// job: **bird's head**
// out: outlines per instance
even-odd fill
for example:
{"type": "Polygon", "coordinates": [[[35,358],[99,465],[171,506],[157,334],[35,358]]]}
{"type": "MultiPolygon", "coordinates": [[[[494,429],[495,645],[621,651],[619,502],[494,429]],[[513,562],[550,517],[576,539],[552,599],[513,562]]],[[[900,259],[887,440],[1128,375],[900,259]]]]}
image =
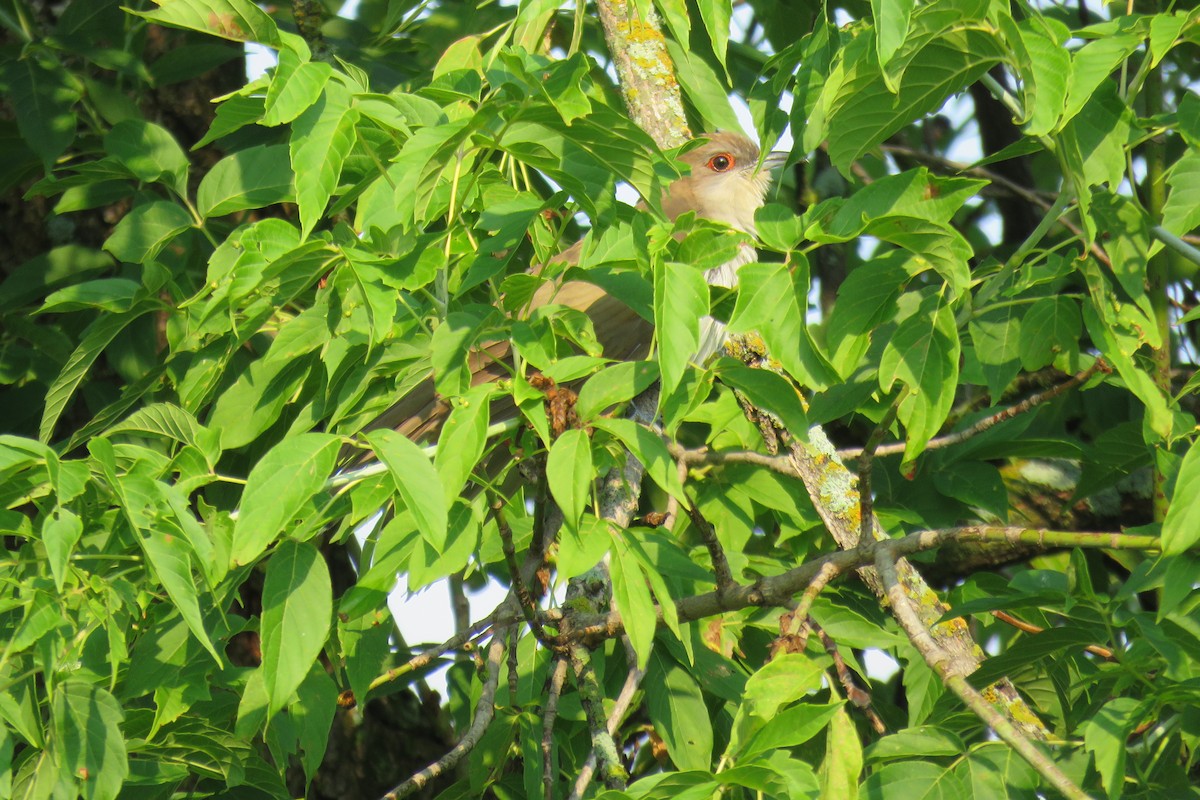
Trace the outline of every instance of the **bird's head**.
{"type": "Polygon", "coordinates": [[[667,191],[664,200],[664,209],[671,220],[689,210],[694,210],[700,217],[726,223],[735,228],[751,234],[755,233],[754,214],[763,205],[771,180],[771,170],[784,164],[788,153],[777,151],[769,152],[760,167],[758,146],[743,134],[731,132],[705,134],[703,143],[680,157],[691,167],[691,173],[675,181],[667,191]]]}

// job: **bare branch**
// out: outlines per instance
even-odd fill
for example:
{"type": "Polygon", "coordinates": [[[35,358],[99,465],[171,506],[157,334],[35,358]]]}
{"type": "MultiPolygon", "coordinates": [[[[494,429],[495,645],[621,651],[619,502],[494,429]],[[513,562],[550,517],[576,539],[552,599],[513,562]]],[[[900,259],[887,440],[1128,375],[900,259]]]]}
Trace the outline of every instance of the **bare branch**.
{"type": "MultiPolygon", "coordinates": [[[[1113,369],[1104,359],[1098,358],[1091,366],[1051,389],[1035,394],[1008,408],[982,419],[965,429],[931,439],[926,446],[926,451],[958,444],[982,433],[1000,423],[1032,410],[1038,406],[1047,402],[1084,383],[1098,372],[1110,373],[1113,369]]],[[[876,456],[886,456],[904,453],[904,441],[879,446],[875,451],[876,456]]],[[[843,458],[860,458],[864,450],[855,449],[839,450],[838,455],[843,458]]]]}
{"type": "Polygon", "coordinates": [[[859,542],[870,541],[873,537],[874,514],[873,509],[873,493],[871,481],[873,461],[876,451],[898,414],[900,406],[910,390],[906,388],[901,391],[870,435],[864,447],[858,455],[858,471],[860,506],[860,525],[859,542]]]}
{"type": "Polygon", "coordinates": [[[700,512],[693,499],[689,497],[685,507],[689,517],[699,533],[709,553],[718,591],[727,588],[735,583],[726,555],[718,538],[714,527],[700,512]]]}
{"type": "Polygon", "coordinates": [[[557,714],[559,700],[567,672],[568,662],[565,656],[557,656],[547,687],[547,698],[543,713],[543,734],[541,746],[543,755],[543,776],[544,800],[553,800],[553,789],[555,781],[553,762],[553,732],[557,714]]]}
{"type": "Polygon", "coordinates": [[[511,621],[511,619],[501,619],[502,605],[491,614],[442,643],[411,658],[406,662],[383,673],[372,681],[369,688],[373,690],[406,674],[426,666],[450,650],[465,649],[469,641],[482,635],[494,624],[500,621],[511,621]]]}
{"type": "MultiPolygon", "coordinates": [[[[736,584],[723,592],[713,592],[681,598],[675,604],[679,622],[688,622],[752,606],[775,607],[789,605],[792,597],[806,588],[826,569],[835,569],[838,574],[872,564],[879,548],[888,548],[896,558],[936,548],[950,541],[999,541],[1036,543],[1048,547],[1077,547],[1158,552],[1161,541],[1155,536],[1114,533],[1083,533],[996,526],[968,526],[919,532],[895,539],[878,540],[853,549],[831,553],[774,576],[762,578],[750,584],[736,584]]],[[[624,626],[619,612],[611,612],[603,615],[579,615],[572,618],[571,636],[577,639],[599,639],[610,638],[623,632],[624,626]]],[[[565,613],[560,609],[553,609],[546,614],[550,620],[561,620],[565,613]]],[[[664,623],[660,608],[656,613],[658,624],[664,623]]]]}
{"type": "Polygon", "coordinates": [[[685,448],[673,442],[667,442],[668,452],[675,458],[689,465],[710,465],[715,466],[730,463],[743,463],[761,466],[784,475],[799,478],[798,474],[787,456],[772,455],[748,450],[726,451],[711,451],[705,447],[691,449],[685,448]]]}
{"type": "MultiPolygon", "coordinates": [[[[1045,628],[1021,620],[1006,612],[997,610],[991,612],[996,619],[1024,632],[1036,635],[1045,632],[1045,628]]],[[[1111,649],[1097,645],[1085,645],[1084,650],[1107,660],[1115,660],[1115,655],[1111,649]]]]}
{"type": "Polygon", "coordinates": [[[809,620],[807,624],[815,631],[827,653],[831,656],[838,679],[852,704],[864,714],[877,734],[883,735],[887,730],[882,720],[872,707],[872,700],[869,692],[859,687],[841,655],[840,650],[835,640],[819,625],[815,621],[809,620]]]}
{"type": "Polygon", "coordinates": [[[512,537],[512,532],[504,517],[502,500],[497,500],[492,506],[501,540],[502,550],[512,583],[511,588],[516,597],[522,614],[537,640],[548,648],[558,650],[559,646],[555,638],[546,632],[538,616],[538,607],[526,585],[517,562],[512,537]]]}
{"type": "Polygon", "coordinates": [[[399,800],[424,788],[428,783],[456,766],[479,742],[494,716],[495,710],[495,695],[499,680],[500,667],[503,660],[505,632],[498,632],[493,638],[488,652],[487,673],[471,725],[456,745],[443,757],[401,783],[383,796],[382,800],[399,800]]]}

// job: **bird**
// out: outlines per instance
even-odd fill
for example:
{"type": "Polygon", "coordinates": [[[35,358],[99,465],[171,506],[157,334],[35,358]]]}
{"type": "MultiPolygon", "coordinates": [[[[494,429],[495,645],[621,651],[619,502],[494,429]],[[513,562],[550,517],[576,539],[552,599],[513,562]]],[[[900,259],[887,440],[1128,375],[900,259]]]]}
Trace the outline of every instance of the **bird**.
{"type": "MultiPolygon", "coordinates": [[[[726,224],[753,237],[756,233],[754,214],[764,203],[771,181],[771,171],[787,162],[787,151],[770,151],[760,160],[760,147],[740,132],[723,131],[702,135],[700,143],[678,159],[690,167],[690,172],[671,183],[662,196],[661,208],[671,222],[687,211],[694,211],[698,217],[726,224]]],[[[550,281],[540,287],[527,305],[528,312],[553,302],[587,313],[591,320],[606,357],[624,361],[644,355],[652,338],[653,326],[620,300],[592,283],[573,280],[562,282],[550,281]]],[[[434,439],[450,407],[437,396],[431,378],[411,390],[372,424],[369,428],[391,427],[417,443],[434,439]]],[[[511,349],[507,340],[488,344],[471,355],[472,386],[501,379],[510,375],[511,349]]],[[[746,244],[734,259],[706,272],[706,280],[710,285],[735,288],[737,268],[755,259],[753,246],[746,244]]],[[[695,359],[700,363],[724,341],[724,325],[705,316],[695,359]]],[[[536,272],[553,263],[578,264],[583,240],[530,270],[536,272]]]]}

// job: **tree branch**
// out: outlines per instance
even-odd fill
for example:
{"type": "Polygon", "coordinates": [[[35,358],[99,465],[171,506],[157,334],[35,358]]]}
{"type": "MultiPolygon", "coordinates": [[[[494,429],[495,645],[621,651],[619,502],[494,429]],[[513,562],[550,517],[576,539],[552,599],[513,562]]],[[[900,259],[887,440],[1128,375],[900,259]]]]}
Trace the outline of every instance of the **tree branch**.
{"type": "MultiPolygon", "coordinates": [[[[1038,406],[1047,402],[1084,383],[1098,372],[1110,373],[1113,368],[1102,358],[1097,358],[1092,366],[1051,389],[1032,395],[1016,404],[978,421],[965,429],[931,439],[926,445],[925,450],[942,448],[958,444],[984,432],[998,424],[1032,410],[1038,406]]],[[[878,446],[874,451],[877,456],[897,455],[903,453],[905,445],[902,441],[878,446]]],[[[844,459],[859,458],[866,450],[852,448],[838,451],[838,456],[844,459]]]]}
{"type": "MultiPolygon", "coordinates": [[[[736,584],[725,591],[716,591],[682,598],[674,602],[679,622],[689,622],[749,607],[778,607],[787,605],[796,594],[803,591],[828,569],[834,569],[839,574],[873,564],[878,548],[890,549],[896,558],[937,548],[951,541],[967,542],[980,541],[1036,542],[1044,546],[1131,550],[1158,552],[1161,543],[1157,536],[1110,533],[1084,533],[997,526],[969,526],[918,532],[900,538],[876,540],[854,549],[837,551],[810,561],[778,575],[761,578],[749,584],[736,584]]],[[[583,639],[609,639],[623,632],[624,626],[620,614],[614,611],[604,615],[572,615],[571,636],[583,639]]],[[[546,612],[549,620],[561,620],[570,613],[558,608],[546,612]]],[[[658,624],[664,624],[661,609],[655,609],[658,624]]]]}
{"type": "Polygon", "coordinates": [[[1088,796],[1077,786],[1011,720],[1011,709],[1006,706],[1009,716],[1003,715],[977,690],[965,679],[970,670],[964,671],[962,662],[953,654],[944,649],[919,614],[897,574],[897,560],[889,548],[877,548],[875,554],[875,567],[883,583],[897,620],[926,663],[938,673],[949,688],[1004,741],[1012,747],[1044,778],[1070,800],[1088,800],[1088,796]]]}
{"type": "Polygon", "coordinates": [[[546,705],[543,710],[543,734],[541,746],[543,755],[543,780],[544,800],[553,800],[553,789],[555,782],[555,775],[553,763],[553,731],[557,717],[558,703],[567,672],[568,662],[566,657],[561,655],[555,658],[554,667],[548,682],[546,705]]]}
{"type": "MultiPolygon", "coordinates": [[[[635,667],[630,668],[621,691],[614,702],[612,710],[608,716],[607,731],[610,736],[615,736],[620,724],[628,710],[646,672],[635,667]]],[[[569,800],[578,800],[586,790],[596,767],[597,759],[594,748],[581,769],[572,793],[569,800]]]]}
{"type": "Polygon", "coordinates": [[[422,789],[432,781],[457,765],[479,742],[494,716],[495,710],[495,695],[499,680],[500,668],[505,650],[504,644],[505,632],[499,630],[493,638],[488,652],[487,673],[471,725],[456,745],[440,759],[401,783],[383,796],[381,800],[399,800],[422,789]]]}

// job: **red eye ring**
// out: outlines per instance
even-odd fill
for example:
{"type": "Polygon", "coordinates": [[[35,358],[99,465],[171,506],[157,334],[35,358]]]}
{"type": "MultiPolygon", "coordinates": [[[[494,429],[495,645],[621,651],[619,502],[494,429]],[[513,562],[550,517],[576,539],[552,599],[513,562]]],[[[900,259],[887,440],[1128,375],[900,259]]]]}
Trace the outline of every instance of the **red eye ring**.
{"type": "Polygon", "coordinates": [[[715,172],[722,173],[731,169],[735,164],[735,160],[734,156],[728,153],[720,153],[710,158],[706,166],[715,172]]]}

